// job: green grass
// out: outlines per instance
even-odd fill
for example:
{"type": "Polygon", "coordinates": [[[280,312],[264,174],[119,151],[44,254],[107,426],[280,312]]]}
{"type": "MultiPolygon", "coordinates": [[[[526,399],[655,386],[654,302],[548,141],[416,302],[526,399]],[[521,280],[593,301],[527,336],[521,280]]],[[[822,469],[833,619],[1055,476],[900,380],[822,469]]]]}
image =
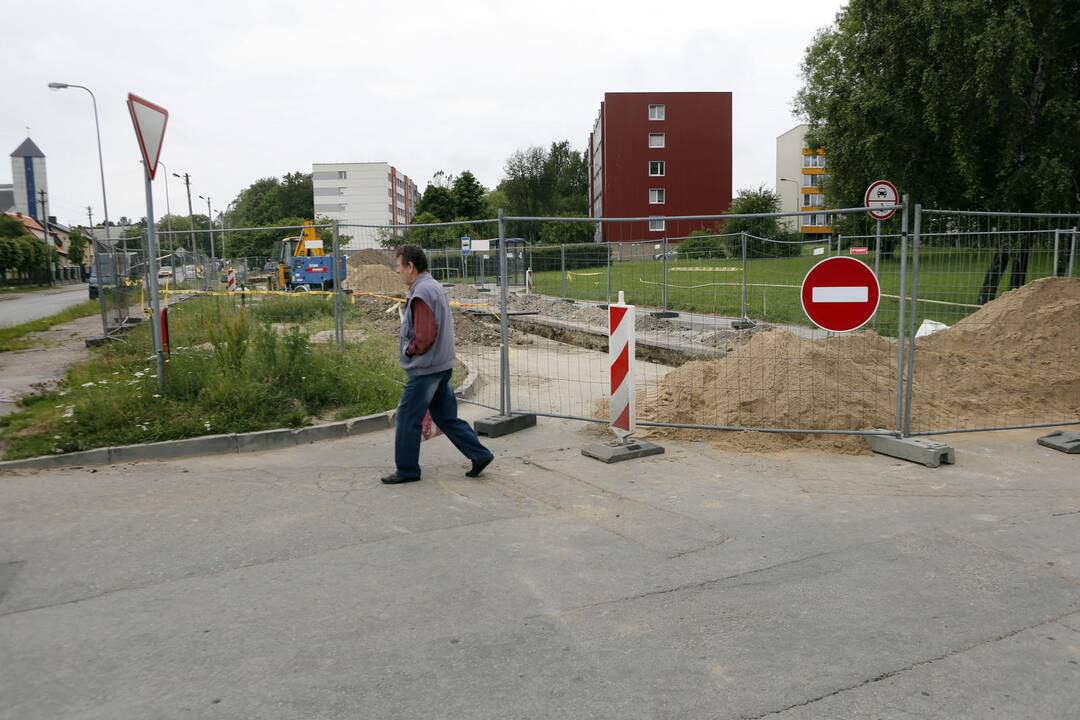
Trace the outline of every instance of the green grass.
{"type": "Polygon", "coordinates": [[[0,352],[19,350],[34,347],[37,343],[31,338],[25,337],[31,333],[44,331],[56,325],[65,323],[80,318],[100,313],[100,303],[96,300],[90,300],[68,308],[56,314],[13,326],[0,328],[0,352]]]}
{"type": "Polygon", "coordinates": [[[383,411],[395,407],[405,378],[397,363],[397,338],[363,326],[360,318],[350,318],[350,328],[361,327],[367,330],[364,342],[339,348],[329,345],[312,346],[305,331],[294,327],[283,333],[275,331],[232,298],[201,297],[170,308],[170,333],[174,346],[163,389],[155,376],[148,325],[144,323],[118,342],[94,349],[89,360],[72,368],[58,389],[23,400],[21,411],[0,419],[0,439],[6,446],[5,459],[213,434],[301,426],[328,417],[343,418],[383,411]]]}
{"type": "MultiPolygon", "coordinates": [[[[985,273],[991,259],[991,252],[932,248],[923,250],[920,256],[917,323],[928,317],[951,325],[977,309],[976,304],[985,273]]],[[[668,262],[668,305],[670,309],[727,316],[739,316],[741,304],[741,264],[739,259],[691,258],[681,256],[668,262]]],[[[799,287],[805,274],[822,256],[803,255],[792,257],[750,259],[747,264],[747,313],[751,319],[810,326],[800,304],[799,287]]],[[[616,300],[619,289],[624,291],[626,303],[651,307],[662,306],[663,262],[649,260],[612,264],[611,299],[616,300]]],[[[900,263],[896,258],[881,262],[880,280],[883,293],[877,318],[879,333],[892,336],[897,335],[898,301],[895,297],[899,291],[900,263]]],[[[607,297],[607,267],[601,265],[568,272],[566,295],[574,299],[605,301],[607,297]]],[[[534,286],[539,293],[556,296],[562,295],[562,279],[559,271],[534,273],[534,286]]],[[[1033,250],[1026,280],[1049,276],[1052,270],[1051,253],[1033,250]]],[[[1006,272],[998,285],[999,294],[1008,290],[1009,278],[1006,272]]],[[[859,257],[873,268],[875,258],[872,254],[859,257]]]]}

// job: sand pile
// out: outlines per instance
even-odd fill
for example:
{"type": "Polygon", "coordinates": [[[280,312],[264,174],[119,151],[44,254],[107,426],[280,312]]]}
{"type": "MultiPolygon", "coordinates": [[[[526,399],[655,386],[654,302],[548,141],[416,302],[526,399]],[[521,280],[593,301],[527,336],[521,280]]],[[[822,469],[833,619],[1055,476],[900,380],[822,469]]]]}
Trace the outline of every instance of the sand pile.
{"type": "Polygon", "coordinates": [[[354,263],[357,265],[385,265],[393,270],[394,264],[393,251],[373,249],[369,248],[347,253],[347,260],[350,264],[354,263]]]}
{"type": "Polygon", "coordinates": [[[391,295],[405,297],[406,289],[402,281],[394,271],[385,265],[381,264],[364,264],[357,262],[355,265],[350,257],[347,271],[347,275],[342,284],[343,289],[361,292],[391,295]]]}
{"type": "MultiPolygon", "coordinates": [[[[1047,278],[1002,296],[948,329],[917,341],[912,430],[1052,421],[1080,417],[1080,279],[1047,278]]],[[[896,341],[868,331],[816,340],[803,340],[786,331],[772,330],[759,333],[721,360],[689,363],[672,371],[656,386],[639,393],[639,418],[646,420],[754,427],[846,429],[894,426],[896,407],[896,341]]],[[[755,434],[713,434],[673,431],[681,436],[718,438],[726,444],[752,449],[790,446],[793,438],[755,434]]],[[[797,436],[794,441],[849,450],[862,448],[861,440],[824,436],[797,436]]]]}

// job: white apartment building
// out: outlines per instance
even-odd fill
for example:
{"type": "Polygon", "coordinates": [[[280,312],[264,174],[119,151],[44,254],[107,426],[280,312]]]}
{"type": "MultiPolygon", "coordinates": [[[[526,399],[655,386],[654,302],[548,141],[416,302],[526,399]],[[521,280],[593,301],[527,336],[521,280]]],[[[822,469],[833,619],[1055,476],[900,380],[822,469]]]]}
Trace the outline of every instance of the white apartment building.
{"type": "MultiPolygon", "coordinates": [[[[383,225],[406,224],[412,220],[419,195],[415,182],[387,162],[364,162],[360,163],[314,163],[312,169],[315,216],[337,220],[340,225],[383,225]]],[[[350,238],[344,249],[359,249],[367,247],[379,247],[376,230],[344,229],[340,233],[350,238]]]]}
{"type": "MultiPolygon", "coordinates": [[[[832,233],[822,188],[828,177],[826,152],[824,148],[811,149],[806,145],[807,124],[799,124],[776,138],[776,191],[781,199],[781,210],[785,212],[822,210],[820,214],[801,216],[797,230],[807,236],[824,236],[832,233]]],[[[797,229],[793,218],[784,220],[790,230],[797,229]]]]}

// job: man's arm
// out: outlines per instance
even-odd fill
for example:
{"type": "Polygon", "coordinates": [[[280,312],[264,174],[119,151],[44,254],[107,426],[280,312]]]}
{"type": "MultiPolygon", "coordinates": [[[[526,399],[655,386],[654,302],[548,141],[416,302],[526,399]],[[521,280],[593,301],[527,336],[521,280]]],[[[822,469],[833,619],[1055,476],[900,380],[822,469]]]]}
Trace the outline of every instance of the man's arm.
{"type": "Polygon", "coordinates": [[[426,353],[434,343],[437,337],[437,328],[433,311],[421,298],[413,298],[410,308],[412,315],[414,338],[406,348],[405,354],[410,357],[426,353]]]}

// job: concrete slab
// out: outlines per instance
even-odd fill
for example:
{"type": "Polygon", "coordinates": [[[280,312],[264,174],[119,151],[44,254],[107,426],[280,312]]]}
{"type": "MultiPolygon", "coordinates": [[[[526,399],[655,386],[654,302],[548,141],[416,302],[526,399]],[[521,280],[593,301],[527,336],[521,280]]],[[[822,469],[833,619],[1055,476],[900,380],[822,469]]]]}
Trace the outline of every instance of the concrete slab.
{"type": "Polygon", "coordinates": [[[942,464],[955,464],[955,458],[953,449],[943,442],[922,438],[904,438],[882,435],[877,436],[867,436],[866,441],[874,452],[918,463],[934,469],[942,464]]]}
{"type": "Polygon", "coordinates": [[[1074,431],[1060,430],[1038,438],[1038,444],[1069,454],[1080,454],[1080,433],[1074,431]]]}
{"type": "Polygon", "coordinates": [[[608,464],[618,462],[663,454],[664,448],[654,443],[643,441],[635,441],[623,442],[614,441],[603,443],[590,443],[582,448],[582,454],[608,464]]]}

